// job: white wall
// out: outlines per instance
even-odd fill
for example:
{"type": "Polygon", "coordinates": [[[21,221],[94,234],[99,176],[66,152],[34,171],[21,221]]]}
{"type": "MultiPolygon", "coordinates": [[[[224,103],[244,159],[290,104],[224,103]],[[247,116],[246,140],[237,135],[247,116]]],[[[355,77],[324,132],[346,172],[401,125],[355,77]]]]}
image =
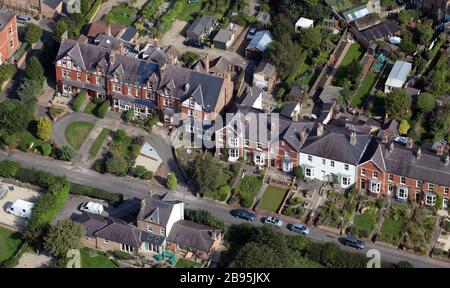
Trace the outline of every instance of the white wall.
{"type": "Polygon", "coordinates": [[[310,178],[306,174],[305,168],[312,166],[313,168],[313,174],[311,179],[317,179],[323,181],[328,181],[328,175],[332,174],[336,174],[339,178],[339,182],[341,183],[341,187],[345,188],[355,183],[356,173],[356,166],[354,165],[348,164],[348,170],[345,170],[345,163],[337,161],[334,161],[334,167],[331,167],[331,159],[325,159],[325,165],[322,164],[322,160],[324,158],[312,155],[312,161],[308,161],[308,154],[300,153],[299,156],[299,162],[303,169],[304,175],[305,177],[310,178]],[[340,175],[341,174],[349,175],[347,176],[351,179],[349,185],[343,186],[340,175]]]}
{"type": "Polygon", "coordinates": [[[184,218],[184,204],[182,201],[181,203],[175,204],[173,208],[172,212],[167,223],[167,226],[165,227],[166,231],[166,237],[168,236],[172,228],[174,223],[180,220],[183,220],[184,218]]]}

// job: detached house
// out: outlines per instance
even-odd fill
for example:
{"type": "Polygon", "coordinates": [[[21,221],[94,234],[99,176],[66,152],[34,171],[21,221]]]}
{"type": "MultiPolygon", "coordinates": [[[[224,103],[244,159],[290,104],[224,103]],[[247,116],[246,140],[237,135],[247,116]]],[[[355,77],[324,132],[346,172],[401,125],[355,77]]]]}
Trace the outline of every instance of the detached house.
{"type": "Polygon", "coordinates": [[[321,181],[334,182],[337,180],[342,188],[346,188],[355,183],[356,183],[356,174],[357,166],[361,161],[363,154],[371,139],[371,135],[361,135],[342,127],[326,126],[319,124],[314,134],[308,137],[300,150],[300,164],[303,168],[305,177],[312,179],[317,179],[321,181]]]}
{"type": "Polygon", "coordinates": [[[197,17],[194,21],[189,27],[186,32],[186,38],[200,41],[207,37],[213,31],[215,22],[214,18],[210,16],[206,15],[202,15],[202,16],[197,17]]]}
{"type": "Polygon", "coordinates": [[[271,91],[276,82],[277,73],[276,70],[275,66],[271,64],[266,61],[262,61],[257,67],[253,75],[253,84],[267,91],[271,91]]]}

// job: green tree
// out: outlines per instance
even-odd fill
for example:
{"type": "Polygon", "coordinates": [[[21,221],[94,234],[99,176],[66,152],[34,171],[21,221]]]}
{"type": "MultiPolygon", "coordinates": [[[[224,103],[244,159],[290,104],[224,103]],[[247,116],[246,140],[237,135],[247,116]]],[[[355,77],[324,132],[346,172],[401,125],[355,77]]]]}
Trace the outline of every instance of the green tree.
{"type": "Polygon", "coordinates": [[[113,155],[113,156],[107,159],[106,162],[106,168],[109,173],[115,174],[119,176],[126,176],[128,171],[128,164],[127,162],[122,156],[118,155],[113,155]]]}
{"type": "Polygon", "coordinates": [[[20,85],[17,89],[16,92],[19,99],[25,102],[27,102],[32,99],[33,99],[40,93],[41,89],[40,85],[35,81],[27,78],[24,78],[20,85]]]}
{"type": "Polygon", "coordinates": [[[44,238],[44,245],[47,250],[54,256],[59,258],[66,257],[68,250],[73,249],[78,249],[82,247],[81,239],[84,237],[86,232],[84,227],[80,223],[69,220],[60,220],[57,224],[53,226],[51,225],[47,234],[44,238]]]}
{"type": "Polygon", "coordinates": [[[400,135],[407,135],[408,131],[410,128],[410,126],[407,120],[401,120],[400,124],[399,125],[398,131],[400,135]]]}
{"type": "Polygon", "coordinates": [[[181,55],[180,60],[184,62],[186,68],[187,67],[191,67],[192,63],[193,64],[200,59],[200,55],[197,54],[197,53],[189,51],[187,51],[181,55]]]}
{"type": "Polygon", "coordinates": [[[45,141],[47,141],[51,138],[52,132],[52,126],[50,120],[46,117],[42,117],[38,120],[37,125],[37,136],[41,139],[45,141]]]}
{"type": "Polygon", "coordinates": [[[25,129],[31,120],[33,119],[34,103],[26,103],[21,101],[13,100],[7,100],[0,103],[0,139],[5,139],[5,138],[25,129]]]}
{"type": "Polygon", "coordinates": [[[430,93],[424,92],[418,95],[417,103],[417,107],[421,112],[428,113],[434,110],[436,102],[435,97],[430,93]]]}
{"type": "Polygon", "coordinates": [[[202,196],[210,193],[217,190],[220,187],[226,185],[229,178],[229,175],[224,172],[221,165],[209,152],[204,155],[199,156],[194,160],[192,173],[193,179],[196,185],[199,192],[202,196]]]}
{"type": "Polygon", "coordinates": [[[63,34],[68,31],[69,27],[67,23],[66,22],[62,20],[58,20],[58,21],[56,24],[53,36],[53,38],[56,42],[60,43],[63,34]]]}
{"type": "Polygon", "coordinates": [[[36,43],[41,39],[43,32],[42,28],[32,23],[28,23],[30,24],[26,24],[25,28],[24,37],[25,41],[29,43],[29,44],[33,44],[36,43]]]}
{"type": "Polygon", "coordinates": [[[289,34],[282,34],[282,38],[281,38],[270,43],[266,52],[269,57],[277,68],[279,76],[282,80],[286,78],[298,67],[301,54],[301,50],[299,46],[293,41],[289,34]]]}
{"type": "Polygon", "coordinates": [[[177,179],[175,174],[173,173],[169,173],[166,180],[166,185],[169,190],[175,190],[177,186],[177,179]]]}
{"type": "Polygon", "coordinates": [[[399,120],[405,119],[409,119],[411,111],[411,96],[407,92],[402,89],[395,88],[388,94],[385,100],[385,110],[388,115],[393,118],[399,120]]]}
{"type": "Polygon", "coordinates": [[[25,77],[36,82],[40,87],[42,87],[45,80],[44,71],[44,69],[39,60],[37,57],[31,57],[27,62],[25,73],[25,77]]]}
{"type": "Polygon", "coordinates": [[[411,33],[407,31],[407,32],[402,33],[401,37],[402,39],[401,43],[399,45],[400,49],[404,51],[404,52],[408,54],[412,54],[417,50],[417,46],[415,45],[413,41],[413,37],[411,33]]]}
{"type": "Polygon", "coordinates": [[[293,172],[294,176],[298,179],[303,179],[303,170],[301,166],[296,166],[293,170],[293,172]]]}
{"type": "Polygon", "coordinates": [[[405,10],[400,11],[397,16],[397,19],[402,26],[403,26],[407,25],[410,21],[411,17],[410,12],[409,14],[408,10],[403,9],[405,10]]]}
{"type": "Polygon", "coordinates": [[[123,116],[124,120],[126,123],[130,123],[133,120],[134,116],[134,110],[131,109],[124,112],[123,116]]]}
{"type": "Polygon", "coordinates": [[[311,27],[309,28],[300,30],[299,35],[299,40],[300,44],[303,48],[308,50],[320,48],[319,47],[322,41],[322,35],[319,27],[311,27]]]}
{"type": "Polygon", "coordinates": [[[433,20],[430,19],[423,22],[417,24],[416,28],[419,35],[419,43],[423,45],[428,45],[428,44],[431,40],[433,38],[434,32],[432,25],[433,24],[433,20]]]}
{"type": "Polygon", "coordinates": [[[56,154],[58,159],[64,161],[71,161],[75,156],[75,150],[70,146],[62,146],[61,148],[57,149],[57,153],[56,154]]]}

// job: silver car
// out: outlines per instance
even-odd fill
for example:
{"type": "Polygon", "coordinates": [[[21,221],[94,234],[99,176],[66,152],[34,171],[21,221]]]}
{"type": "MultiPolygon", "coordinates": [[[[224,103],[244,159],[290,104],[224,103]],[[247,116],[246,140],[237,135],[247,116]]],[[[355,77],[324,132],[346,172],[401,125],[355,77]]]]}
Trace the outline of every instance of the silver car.
{"type": "Polygon", "coordinates": [[[273,225],[279,227],[281,227],[283,225],[283,221],[275,217],[271,216],[267,216],[265,219],[265,223],[268,224],[273,225]]]}

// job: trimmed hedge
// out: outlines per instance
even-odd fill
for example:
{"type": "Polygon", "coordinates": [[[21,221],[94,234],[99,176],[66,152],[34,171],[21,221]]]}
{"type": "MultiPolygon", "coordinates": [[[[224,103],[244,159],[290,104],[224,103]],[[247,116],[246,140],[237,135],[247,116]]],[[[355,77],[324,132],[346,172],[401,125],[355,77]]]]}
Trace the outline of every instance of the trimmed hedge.
{"type": "Polygon", "coordinates": [[[81,107],[85,101],[87,97],[86,93],[85,91],[81,91],[76,97],[72,104],[72,106],[73,110],[77,112],[80,111],[81,107]]]}
{"type": "Polygon", "coordinates": [[[104,101],[100,106],[97,111],[97,115],[98,117],[103,119],[106,115],[109,110],[110,106],[110,105],[109,101],[104,101]]]}
{"type": "Polygon", "coordinates": [[[20,169],[20,164],[16,162],[7,160],[3,161],[0,161],[0,176],[6,178],[14,178],[17,174],[20,169]]]}
{"type": "Polygon", "coordinates": [[[123,194],[109,192],[96,188],[84,185],[77,184],[75,183],[71,183],[70,194],[86,196],[98,199],[101,199],[110,202],[114,205],[116,205],[120,204],[123,200],[123,194]]]}
{"type": "Polygon", "coordinates": [[[47,224],[56,217],[63,206],[69,195],[70,183],[55,183],[50,187],[49,192],[40,197],[33,208],[32,213],[30,218],[30,222],[33,222],[38,225],[45,225],[47,224]]]}

